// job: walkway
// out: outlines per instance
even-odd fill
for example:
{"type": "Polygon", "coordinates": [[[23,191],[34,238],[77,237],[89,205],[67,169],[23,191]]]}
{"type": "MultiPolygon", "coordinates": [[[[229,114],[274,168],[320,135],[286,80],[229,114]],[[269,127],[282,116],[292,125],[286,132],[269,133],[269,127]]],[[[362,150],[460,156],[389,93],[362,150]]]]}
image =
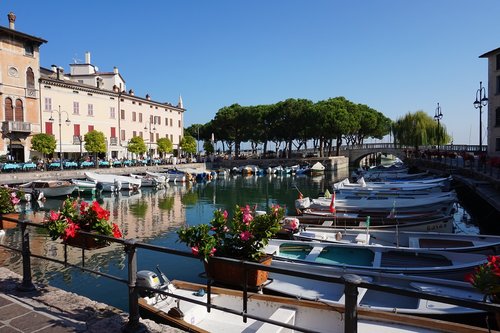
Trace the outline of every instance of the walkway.
{"type": "MultiPolygon", "coordinates": [[[[84,297],[45,285],[37,285],[37,290],[29,292],[22,292],[17,290],[17,286],[21,283],[22,277],[0,266],[0,333],[18,333],[22,332],[45,333],[85,332],[92,333],[111,332],[122,332],[122,327],[127,323],[128,315],[120,310],[105,304],[93,301],[84,297]]],[[[141,319],[141,332],[180,333],[184,331],[164,325],[159,325],[152,321],[141,319]]]]}

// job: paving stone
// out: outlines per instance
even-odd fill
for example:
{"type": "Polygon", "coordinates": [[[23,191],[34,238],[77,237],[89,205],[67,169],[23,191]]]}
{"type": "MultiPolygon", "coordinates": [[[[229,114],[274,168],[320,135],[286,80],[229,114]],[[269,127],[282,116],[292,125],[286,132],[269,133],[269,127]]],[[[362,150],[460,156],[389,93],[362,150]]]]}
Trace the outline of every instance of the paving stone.
{"type": "Polygon", "coordinates": [[[0,308],[0,317],[2,321],[9,320],[11,319],[27,313],[31,311],[30,310],[20,305],[12,303],[12,304],[0,308]]]}
{"type": "Polygon", "coordinates": [[[9,326],[4,325],[0,325],[0,333],[20,333],[20,331],[9,326]]]}
{"type": "Polygon", "coordinates": [[[12,301],[9,300],[5,298],[1,297],[0,298],[0,307],[10,304],[12,304],[12,301]]]}
{"type": "Polygon", "coordinates": [[[51,326],[40,330],[36,331],[36,333],[66,333],[77,332],[81,332],[81,331],[76,329],[73,327],[69,327],[61,325],[55,324],[51,326]]]}
{"type": "Polygon", "coordinates": [[[10,326],[18,329],[24,332],[32,332],[43,328],[49,326],[55,322],[55,320],[44,315],[36,312],[29,312],[22,316],[14,319],[10,321],[10,326]]]}

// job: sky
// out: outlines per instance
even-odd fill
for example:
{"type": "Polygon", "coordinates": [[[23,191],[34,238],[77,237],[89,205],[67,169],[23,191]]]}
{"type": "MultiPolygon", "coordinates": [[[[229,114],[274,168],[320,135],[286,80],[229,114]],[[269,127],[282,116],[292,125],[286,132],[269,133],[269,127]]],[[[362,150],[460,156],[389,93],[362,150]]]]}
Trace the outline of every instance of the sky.
{"type": "MultiPolygon", "coordinates": [[[[0,0],[0,25],[8,26],[7,14],[11,11],[17,15],[16,30],[48,40],[41,48],[41,66],[48,68],[53,64],[63,67],[67,73],[71,62],[83,62],[87,51],[91,53],[91,62],[102,71],[112,71],[116,65],[125,81],[127,89],[133,89],[136,96],[151,95],[152,100],[176,104],[181,94],[185,109],[184,126],[211,121],[220,108],[236,103],[243,105],[273,104],[288,98],[303,98],[316,102],[341,95],[355,103],[365,104],[395,121],[409,112],[423,111],[433,117],[439,101],[443,117],[441,121],[456,144],[479,144],[479,111],[472,106],[481,80],[487,86],[487,60],[478,56],[499,47],[498,37],[500,0],[260,0],[160,0],[80,1],[0,0]]],[[[483,143],[486,142],[487,110],[482,108],[483,143]]]]}

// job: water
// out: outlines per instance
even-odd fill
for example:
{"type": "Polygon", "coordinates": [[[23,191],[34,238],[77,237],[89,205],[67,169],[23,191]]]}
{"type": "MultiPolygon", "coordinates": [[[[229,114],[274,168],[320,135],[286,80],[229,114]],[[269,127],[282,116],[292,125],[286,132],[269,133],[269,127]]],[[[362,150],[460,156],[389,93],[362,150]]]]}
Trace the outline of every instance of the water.
{"type": "MultiPolygon", "coordinates": [[[[185,245],[177,242],[176,230],[182,225],[190,224],[208,223],[214,210],[219,208],[231,210],[237,205],[257,205],[260,210],[272,204],[279,204],[286,207],[289,214],[294,214],[294,200],[298,197],[298,189],[306,196],[315,197],[333,182],[347,176],[328,173],[321,177],[298,176],[227,177],[218,179],[211,182],[191,185],[170,185],[165,189],[155,190],[146,188],[135,194],[123,192],[116,194],[105,193],[100,200],[102,205],[111,212],[111,220],[119,225],[126,239],[135,238],[151,244],[189,251],[185,245]]],[[[34,281],[40,281],[65,290],[77,293],[128,311],[127,286],[122,283],[44,260],[32,259],[32,268],[34,281]]],[[[138,270],[154,270],[158,264],[169,278],[203,283],[206,281],[198,275],[203,272],[203,264],[198,260],[155,253],[145,250],[137,250],[138,270]]],[[[105,248],[86,252],[85,266],[127,280],[127,258],[122,248],[115,245],[105,248]]],[[[31,235],[31,253],[52,257],[63,260],[65,250],[59,241],[52,241],[38,228],[33,228],[31,235]]],[[[0,264],[21,274],[22,266],[20,255],[0,248],[0,264]]],[[[462,207],[457,206],[456,219],[458,232],[475,233],[479,231],[462,207]]],[[[58,208],[63,200],[57,199],[48,199],[42,207],[32,206],[26,207],[34,221],[41,221],[46,211],[58,208]]],[[[20,236],[17,230],[11,229],[0,241],[13,246],[20,244],[20,236]]],[[[68,246],[68,262],[75,264],[81,264],[80,250],[68,246]]]]}

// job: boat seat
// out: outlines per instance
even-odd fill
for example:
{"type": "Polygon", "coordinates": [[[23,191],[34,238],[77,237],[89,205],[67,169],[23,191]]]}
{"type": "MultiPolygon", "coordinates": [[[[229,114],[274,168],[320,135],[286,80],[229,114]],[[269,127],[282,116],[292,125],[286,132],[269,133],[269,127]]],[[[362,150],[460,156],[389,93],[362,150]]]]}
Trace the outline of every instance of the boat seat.
{"type": "Polygon", "coordinates": [[[333,225],[333,221],[324,221],[322,224],[322,226],[331,226],[333,225]]]}
{"type": "MultiPolygon", "coordinates": [[[[273,313],[269,319],[277,321],[288,324],[295,325],[295,318],[296,310],[290,308],[280,307],[273,313]]],[[[286,328],[278,326],[268,323],[264,323],[261,327],[254,332],[259,333],[263,333],[280,332],[287,329],[286,328]]]]}
{"type": "Polygon", "coordinates": [[[356,236],[355,240],[357,244],[369,244],[370,239],[370,235],[365,233],[361,233],[356,236]]]}

